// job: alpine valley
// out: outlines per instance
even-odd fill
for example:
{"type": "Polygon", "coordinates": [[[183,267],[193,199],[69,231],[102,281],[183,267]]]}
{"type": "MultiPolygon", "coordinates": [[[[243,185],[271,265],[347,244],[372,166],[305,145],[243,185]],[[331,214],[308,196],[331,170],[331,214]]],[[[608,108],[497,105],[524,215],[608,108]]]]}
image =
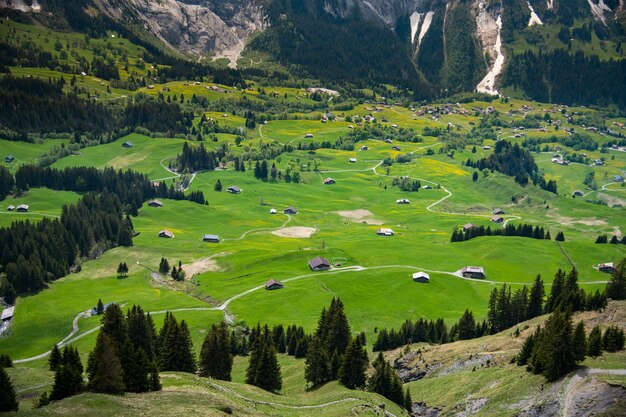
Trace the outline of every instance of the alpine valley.
{"type": "Polygon", "coordinates": [[[0,414],[23,416],[235,416],[626,417],[626,5],[622,0],[0,0],[0,414]]]}

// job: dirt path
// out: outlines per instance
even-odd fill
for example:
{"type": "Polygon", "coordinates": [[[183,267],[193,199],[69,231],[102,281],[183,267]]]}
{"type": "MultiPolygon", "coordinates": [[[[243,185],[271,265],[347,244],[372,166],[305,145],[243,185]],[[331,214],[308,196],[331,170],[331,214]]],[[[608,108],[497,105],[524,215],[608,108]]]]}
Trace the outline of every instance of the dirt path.
{"type": "Polygon", "coordinates": [[[563,417],[577,416],[578,406],[581,393],[589,392],[589,384],[593,384],[593,382],[589,380],[589,377],[595,375],[619,375],[626,376],[626,369],[610,369],[588,368],[583,368],[576,371],[574,375],[569,380],[559,401],[561,405],[562,413],[563,417]]]}
{"type": "MultiPolygon", "coordinates": [[[[207,384],[216,389],[223,392],[255,405],[269,405],[269,406],[300,410],[319,409],[347,402],[354,402],[363,401],[369,405],[373,404],[371,402],[361,399],[353,397],[349,397],[320,404],[310,405],[284,404],[271,401],[255,400],[245,396],[229,388],[223,386],[211,381],[207,381],[207,384]]],[[[385,415],[392,417],[398,417],[389,411],[385,411],[385,415]]],[[[374,407],[378,408],[378,403],[374,407]]]]}
{"type": "Polygon", "coordinates": [[[222,239],[223,242],[230,241],[238,241],[243,239],[249,234],[258,232],[263,231],[275,231],[283,228],[290,222],[292,218],[289,214],[284,214],[287,216],[287,220],[280,226],[275,228],[262,228],[252,229],[245,232],[239,237],[238,238],[222,239]]]}

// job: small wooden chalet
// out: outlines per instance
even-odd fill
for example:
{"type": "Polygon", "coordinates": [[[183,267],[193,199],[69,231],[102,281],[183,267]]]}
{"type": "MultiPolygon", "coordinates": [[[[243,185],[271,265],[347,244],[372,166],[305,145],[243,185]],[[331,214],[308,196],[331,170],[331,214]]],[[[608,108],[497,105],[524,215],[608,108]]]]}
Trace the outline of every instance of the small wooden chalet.
{"type": "Polygon", "coordinates": [[[482,279],[486,278],[485,273],[483,267],[473,266],[467,266],[463,268],[462,268],[461,272],[463,277],[469,278],[473,278],[482,279]]]}
{"type": "Polygon", "coordinates": [[[204,234],[202,240],[204,241],[202,242],[219,243],[220,240],[219,235],[209,234],[204,234]]]}
{"type": "Polygon", "coordinates": [[[281,289],[285,286],[280,281],[272,279],[269,279],[265,284],[265,289],[268,290],[274,290],[281,289]]]}
{"type": "Polygon", "coordinates": [[[174,236],[174,235],[171,231],[165,230],[161,230],[158,235],[159,237],[168,238],[173,238],[174,236]]]}
{"type": "Polygon", "coordinates": [[[429,279],[429,274],[428,274],[424,272],[417,272],[411,275],[414,282],[425,283],[429,283],[430,277],[429,279]]]}
{"type": "Polygon", "coordinates": [[[316,271],[327,270],[331,268],[331,264],[330,263],[326,258],[320,257],[316,257],[316,258],[309,260],[308,263],[311,270],[316,271]]]}
{"type": "Polygon", "coordinates": [[[610,262],[611,263],[603,263],[598,265],[598,270],[601,272],[609,273],[613,273],[615,271],[615,267],[614,263],[610,262]]]}

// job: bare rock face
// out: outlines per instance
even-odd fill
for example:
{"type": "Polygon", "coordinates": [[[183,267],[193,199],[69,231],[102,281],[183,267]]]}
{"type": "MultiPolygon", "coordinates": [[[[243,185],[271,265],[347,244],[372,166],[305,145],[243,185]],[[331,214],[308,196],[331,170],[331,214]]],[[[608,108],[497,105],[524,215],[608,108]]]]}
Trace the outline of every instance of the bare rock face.
{"type": "Polygon", "coordinates": [[[216,58],[229,58],[231,67],[236,66],[236,62],[248,38],[254,31],[261,30],[267,25],[262,7],[254,1],[237,0],[130,0],[122,7],[114,7],[111,0],[99,0],[101,10],[119,20],[127,19],[131,16],[143,24],[145,28],[173,47],[190,54],[200,56],[213,52],[216,58]]]}
{"type": "Polygon", "coordinates": [[[35,0],[0,0],[0,8],[8,8],[24,12],[40,12],[41,8],[40,4],[35,0]]]}

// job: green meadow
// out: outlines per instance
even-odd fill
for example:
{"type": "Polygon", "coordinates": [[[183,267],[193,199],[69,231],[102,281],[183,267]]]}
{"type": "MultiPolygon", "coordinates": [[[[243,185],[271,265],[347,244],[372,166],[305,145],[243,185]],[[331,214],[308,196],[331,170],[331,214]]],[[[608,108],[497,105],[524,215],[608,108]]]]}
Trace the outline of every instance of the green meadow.
{"type": "MultiPolygon", "coordinates": [[[[294,146],[323,141],[334,142],[351,130],[345,116],[372,114],[385,125],[414,128],[422,143],[395,143],[401,150],[391,150],[392,144],[370,139],[356,144],[354,150],[322,149],[284,153],[268,163],[284,173],[288,168],[300,172],[300,184],[255,180],[251,164],[246,163],[246,172],[237,172],[228,164],[225,169],[196,174],[188,191],[202,191],[209,205],[163,199],[164,207],[156,208],[144,204],[133,221],[136,233],[132,247],[111,249],[94,259],[83,259],[79,271],[50,284],[37,294],[19,297],[8,333],[0,339],[0,351],[19,361],[45,353],[53,344],[68,338],[80,350],[84,363],[94,344],[99,317],[76,317],[94,307],[98,301],[121,303],[126,309],[137,303],[152,314],[157,328],[161,326],[164,311],[173,310],[177,318],[188,322],[196,354],[210,325],[224,319],[220,306],[236,324],[302,325],[308,331],[314,331],[320,312],[334,296],[343,299],[353,332],[365,332],[370,346],[380,328],[398,327],[405,320],[442,318],[451,326],[468,307],[480,321],[486,319],[489,292],[506,282],[516,289],[533,282],[539,274],[549,288],[556,270],[578,268],[582,288],[591,292],[603,288],[608,275],[594,270],[594,265],[626,258],[626,245],[594,244],[598,234],[620,235],[626,231],[623,187],[610,181],[626,169],[626,152],[588,152],[590,158],[606,157],[606,166],[559,165],[549,162],[553,152],[533,154],[545,177],[558,180],[558,196],[531,186],[523,187],[498,172],[481,173],[475,183],[465,161],[489,156],[493,150],[469,146],[450,155],[439,151],[446,145],[422,133],[426,127],[446,127],[450,122],[466,134],[479,119],[470,109],[492,105],[502,112],[532,104],[535,113],[544,114],[542,104],[514,100],[510,103],[472,103],[463,105],[469,115],[419,116],[409,109],[392,105],[374,113],[373,105],[363,104],[350,111],[338,112],[336,121],[304,120],[271,120],[246,131],[246,139],[237,146],[234,135],[220,134],[202,144],[209,149],[225,146],[236,155],[273,141],[294,146]],[[494,207],[504,210],[504,219],[514,225],[527,223],[565,234],[565,242],[514,237],[482,237],[460,243],[450,243],[451,232],[467,223],[498,228],[504,227],[490,221],[494,207]],[[155,273],[163,256],[173,265],[180,262],[188,273],[183,284],[155,273]],[[406,176],[432,188],[405,193],[392,184],[394,177],[406,176]],[[486,280],[463,279],[453,273],[468,265],[484,266],[486,280]],[[312,272],[306,262],[317,256],[327,257],[336,267],[330,271],[312,272]],[[409,153],[416,157],[409,163],[382,164],[383,159],[409,153]],[[419,270],[430,273],[430,284],[413,283],[411,275],[419,270]],[[584,178],[591,171],[602,190],[585,190],[584,178]],[[282,280],[284,289],[267,292],[263,286],[268,279],[282,280]],[[118,263],[125,262],[131,267],[127,278],[116,277],[118,263]],[[394,229],[395,236],[378,237],[375,230],[382,227],[394,229]],[[219,234],[220,243],[203,243],[202,234],[219,234]],[[172,231],[173,239],[158,238],[160,230],[172,231]],[[244,190],[236,195],[225,191],[231,184],[244,190]],[[580,189],[589,195],[572,199],[572,192],[580,189]],[[291,205],[299,212],[288,216],[282,211],[291,205]],[[225,190],[213,191],[218,179],[225,190]],[[324,185],[323,179],[333,178],[336,184],[324,185]],[[396,200],[407,198],[411,204],[396,204],[396,200]],[[612,204],[597,204],[600,199],[610,200],[612,204]]],[[[186,139],[154,138],[134,133],[111,143],[82,149],[53,163],[54,168],[85,166],[135,170],[153,179],[173,183],[178,175],[166,169],[181,151],[186,139]],[[126,140],[133,144],[132,148],[121,147],[126,140]]],[[[499,405],[509,386],[518,387],[520,399],[530,388],[520,369],[506,367],[459,373],[432,382],[431,378],[409,384],[414,400],[438,404],[488,392],[497,399],[483,410],[486,415],[502,415],[499,405]]],[[[284,384],[281,395],[271,398],[282,404],[314,404],[343,400],[320,411],[320,415],[350,415],[355,410],[346,398],[355,396],[373,408],[381,399],[371,394],[344,390],[333,383],[314,391],[305,391],[302,361],[280,355],[284,384]]],[[[242,415],[307,415],[301,410],[266,404],[254,409],[193,375],[163,374],[164,390],[159,398],[184,413],[186,401],[197,401],[200,392],[215,404],[233,407],[242,415]]],[[[17,220],[59,216],[63,205],[77,201],[81,194],[34,188],[0,202],[0,227],[17,220]],[[8,205],[29,204],[29,214],[5,211],[8,205]]],[[[52,378],[44,358],[20,363],[11,372],[24,405],[49,388],[52,378]]],[[[86,416],[93,407],[124,416],[133,401],[146,402],[149,396],[105,397],[89,394],[66,400],[65,405],[78,404],[86,416]]],[[[34,163],[61,140],[47,140],[37,144],[1,141],[2,152],[16,156],[12,171],[21,163],[34,163]]],[[[170,94],[205,94],[208,99],[241,99],[242,91],[215,91],[182,82],[167,85],[170,94]]],[[[265,398],[269,395],[243,385],[247,358],[236,358],[230,389],[250,399],[265,398]]],[[[243,116],[213,111],[204,114],[226,128],[245,128],[243,116]]],[[[259,87],[286,100],[307,99],[303,90],[259,87]]],[[[63,412],[55,405],[25,415],[57,415],[63,412]]],[[[242,94],[253,98],[261,94],[256,86],[242,94]]],[[[529,137],[564,133],[527,131],[529,137]]],[[[147,94],[155,94],[165,86],[155,85],[147,94]]],[[[513,136],[513,130],[505,128],[502,137],[513,136]]]]}

